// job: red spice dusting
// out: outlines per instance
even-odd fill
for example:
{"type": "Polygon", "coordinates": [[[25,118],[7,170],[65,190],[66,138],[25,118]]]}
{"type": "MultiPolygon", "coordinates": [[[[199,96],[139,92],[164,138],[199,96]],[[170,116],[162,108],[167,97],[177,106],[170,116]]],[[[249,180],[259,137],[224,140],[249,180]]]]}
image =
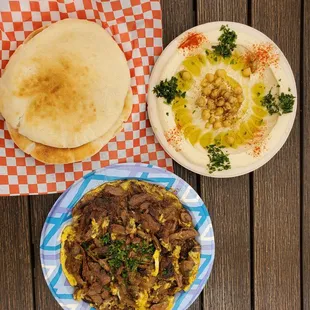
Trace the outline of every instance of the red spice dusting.
{"type": "Polygon", "coordinates": [[[252,72],[258,72],[262,75],[267,67],[274,65],[273,66],[277,67],[279,63],[279,55],[276,51],[274,46],[270,43],[261,43],[259,44],[254,44],[250,49],[245,55],[245,63],[250,67],[252,72]]]}
{"type": "Polygon", "coordinates": [[[180,144],[182,140],[182,134],[180,130],[176,127],[175,128],[168,130],[170,131],[165,132],[165,136],[167,141],[177,152],[181,151],[180,146],[180,144]]]}
{"type": "Polygon", "coordinates": [[[193,33],[191,32],[187,34],[187,35],[183,40],[178,47],[180,49],[194,50],[202,44],[202,42],[206,40],[206,38],[203,34],[199,33],[193,33]]]}
{"type": "Polygon", "coordinates": [[[266,151],[265,143],[266,145],[266,142],[264,138],[265,136],[266,129],[267,128],[263,127],[262,128],[255,132],[253,136],[253,138],[248,144],[252,146],[254,146],[253,147],[250,152],[250,155],[254,157],[255,158],[260,157],[260,156],[265,149],[266,151]]]}

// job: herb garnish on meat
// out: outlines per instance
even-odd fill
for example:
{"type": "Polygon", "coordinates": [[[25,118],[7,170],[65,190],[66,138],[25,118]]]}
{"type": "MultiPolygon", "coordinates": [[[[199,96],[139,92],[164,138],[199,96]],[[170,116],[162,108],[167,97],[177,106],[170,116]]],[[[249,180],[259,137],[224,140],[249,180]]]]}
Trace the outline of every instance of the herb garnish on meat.
{"type": "Polygon", "coordinates": [[[210,163],[206,166],[209,168],[209,172],[212,173],[216,171],[221,171],[230,169],[231,167],[230,161],[228,156],[222,150],[223,146],[217,146],[213,144],[208,146],[207,145],[208,154],[209,160],[210,158],[210,163]]]}
{"type": "Polygon", "coordinates": [[[173,76],[170,80],[165,79],[165,80],[160,81],[160,83],[153,88],[153,92],[156,96],[157,97],[161,97],[165,99],[167,104],[171,104],[175,97],[180,97],[184,98],[186,94],[186,92],[182,92],[182,91],[178,89],[178,80],[177,78],[173,76]]]}
{"type": "Polygon", "coordinates": [[[216,54],[225,58],[229,58],[232,54],[232,52],[235,48],[237,46],[235,42],[236,42],[237,36],[236,32],[232,30],[227,26],[229,25],[222,25],[220,29],[222,32],[221,36],[218,38],[219,44],[215,46],[212,46],[213,49],[215,53],[216,54]]]}
{"type": "Polygon", "coordinates": [[[262,106],[266,107],[267,110],[270,115],[277,113],[280,115],[290,113],[293,111],[294,101],[295,97],[291,94],[285,94],[282,92],[279,96],[275,96],[271,94],[271,90],[270,90],[267,95],[264,96],[261,101],[262,106]]]}

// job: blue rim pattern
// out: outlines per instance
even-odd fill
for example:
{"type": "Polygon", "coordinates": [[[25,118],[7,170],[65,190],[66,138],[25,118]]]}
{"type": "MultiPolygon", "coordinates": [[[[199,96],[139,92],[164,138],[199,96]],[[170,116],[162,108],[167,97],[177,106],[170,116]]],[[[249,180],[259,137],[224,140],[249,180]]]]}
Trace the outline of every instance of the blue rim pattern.
{"type": "Polygon", "coordinates": [[[191,213],[196,228],[199,232],[199,236],[198,240],[201,245],[201,261],[196,279],[188,292],[182,292],[176,295],[173,310],[185,310],[195,301],[204,287],[209,277],[214,260],[215,250],[214,234],[210,217],[206,207],[204,203],[192,187],[179,177],[172,173],[156,166],[145,164],[138,164],[130,163],[128,164],[117,164],[91,172],[76,182],[62,194],[51,209],[43,227],[40,244],[40,254],[42,270],[46,281],[53,295],[63,309],[69,310],[81,310],[92,309],[88,303],[75,301],[73,298],[73,289],[65,278],[60,262],[60,240],[62,229],[72,221],[71,210],[86,192],[106,182],[123,179],[136,179],[145,181],[163,186],[167,189],[173,189],[185,208],[191,213]]]}

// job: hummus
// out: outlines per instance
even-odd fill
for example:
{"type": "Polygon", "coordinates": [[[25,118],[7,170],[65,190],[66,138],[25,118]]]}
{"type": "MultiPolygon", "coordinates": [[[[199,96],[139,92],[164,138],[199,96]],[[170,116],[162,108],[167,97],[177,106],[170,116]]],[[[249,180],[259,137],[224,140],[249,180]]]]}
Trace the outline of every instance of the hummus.
{"type": "MultiPolygon", "coordinates": [[[[232,167],[243,167],[251,164],[264,155],[266,145],[270,134],[282,116],[278,113],[270,114],[266,106],[262,104],[264,97],[269,93],[277,98],[281,93],[290,91],[288,84],[277,71],[279,55],[276,49],[269,42],[262,46],[261,41],[241,32],[237,32],[236,46],[229,57],[223,57],[215,53],[214,46],[218,44],[219,28],[213,30],[206,33],[199,32],[199,36],[205,37],[193,48],[181,48],[188,39],[184,37],[179,39],[178,46],[170,56],[160,73],[156,85],[161,81],[169,80],[173,77],[177,78],[178,89],[182,95],[176,96],[169,105],[162,96],[156,98],[156,112],[160,126],[169,145],[182,157],[189,163],[206,169],[210,161],[208,150],[208,145],[217,145],[223,147],[228,156],[232,167]],[[211,87],[209,91],[205,88],[211,87]]],[[[153,127],[155,134],[158,129],[153,127]]]]}

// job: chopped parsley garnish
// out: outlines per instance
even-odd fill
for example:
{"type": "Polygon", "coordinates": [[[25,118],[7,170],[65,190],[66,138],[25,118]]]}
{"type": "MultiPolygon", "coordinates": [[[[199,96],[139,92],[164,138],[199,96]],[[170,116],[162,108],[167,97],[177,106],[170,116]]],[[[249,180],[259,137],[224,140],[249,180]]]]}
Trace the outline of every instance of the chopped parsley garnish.
{"type": "Polygon", "coordinates": [[[232,53],[236,46],[236,43],[237,35],[235,31],[229,29],[228,25],[222,25],[220,29],[222,32],[221,36],[218,38],[219,44],[215,46],[212,46],[213,49],[215,53],[216,54],[225,58],[231,57],[232,53]]]}
{"type": "Polygon", "coordinates": [[[82,243],[81,244],[81,245],[85,251],[89,248],[90,244],[90,243],[86,241],[82,243]]]}
{"type": "Polygon", "coordinates": [[[169,116],[169,112],[166,112],[166,115],[169,116]]]}
{"type": "Polygon", "coordinates": [[[153,244],[149,244],[144,241],[138,244],[132,244],[126,245],[125,241],[121,240],[111,241],[110,238],[108,242],[109,246],[107,254],[107,261],[110,266],[114,272],[123,265],[125,268],[123,273],[130,271],[136,271],[138,267],[141,263],[149,262],[152,258],[155,248],[153,244]],[[130,251],[134,251],[137,255],[134,257],[129,257],[130,251]]]}
{"type": "Polygon", "coordinates": [[[230,62],[230,64],[235,64],[235,60],[233,58],[230,62]]]}
{"type": "Polygon", "coordinates": [[[293,111],[293,108],[295,101],[294,102],[295,97],[291,94],[284,94],[283,92],[278,96],[277,97],[271,94],[271,89],[268,94],[263,97],[261,101],[262,106],[266,107],[270,115],[277,113],[280,115],[290,113],[293,111]]]}
{"type": "Polygon", "coordinates": [[[164,270],[163,268],[162,275],[165,276],[168,274],[168,270],[165,268],[164,270]]]}
{"type": "Polygon", "coordinates": [[[257,92],[257,93],[258,98],[261,94],[260,92],[257,92]]]}
{"type": "Polygon", "coordinates": [[[109,233],[107,233],[101,237],[100,240],[103,245],[107,245],[110,241],[110,237],[109,233]]]}
{"type": "Polygon", "coordinates": [[[267,108],[269,114],[272,115],[276,113],[280,113],[279,107],[276,101],[276,99],[271,93],[271,89],[268,94],[263,97],[261,101],[262,106],[266,107],[266,110],[267,108]]]}
{"type": "Polygon", "coordinates": [[[285,94],[282,92],[278,98],[279,102],[279,106],[282,111],[283,114],[291,113],[293,111],[294,101],[295,97],[291,94],[285,94]]]}
{"type": "Polygon", "coordinates": [[[178,80],[177,78],[173,76],[170,80],[165,79],[164,81],[160,81],[160,83],[153,88],[153,92],[157,97],[161,97],[165,99],[167,104],[171,104],[175,97],[180,97],[184,98],[186,94],[186,92],[182,92],[182,91],[178,89],[178,80]]]}
{"type": "Polygon", "coordinates": [[[197,110],[193,110],[192,114],[194,114],[196,111],[197,110]]]}
{"type": "Polygon", "coordinates": [[[291,92],[291,88],[288,88],[288,92],[291,92]]]}
{"type": "Polygon", "coordinates": [[[209,170],[210,174],[216,171],[221,171],[230,169],[231,167],[230,161],[228,156],[222,150],[223,146],[217,146],[213,144],[208,146],[207,145],[208,154],[209,160],[210,158],[210,162],[207,166],[209,170]]]}

